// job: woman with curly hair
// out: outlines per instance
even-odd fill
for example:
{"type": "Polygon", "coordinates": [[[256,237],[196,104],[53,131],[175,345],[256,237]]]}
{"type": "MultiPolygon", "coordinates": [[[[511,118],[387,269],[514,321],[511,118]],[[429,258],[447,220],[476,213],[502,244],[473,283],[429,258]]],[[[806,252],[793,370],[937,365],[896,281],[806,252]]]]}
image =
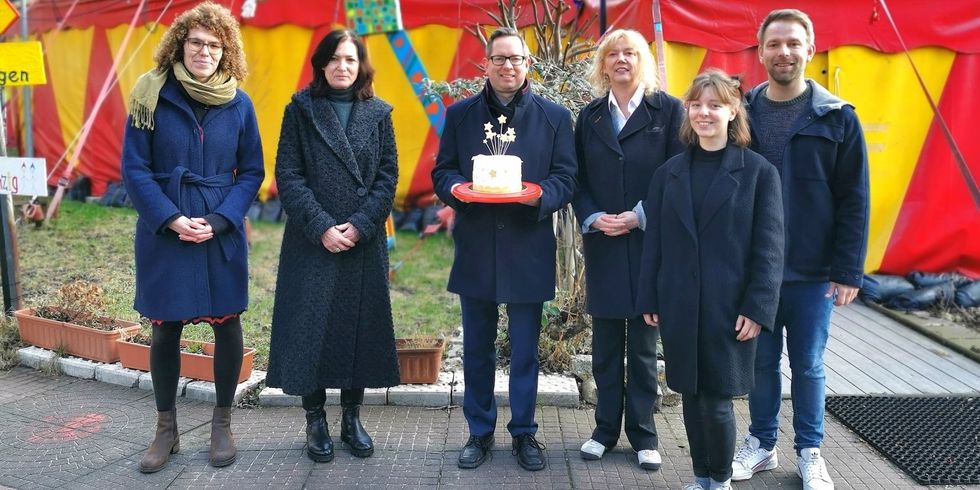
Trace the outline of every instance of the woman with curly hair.
{"type": "Polygon", "coordinates": [[[276,161],[276,179],[283,208],[289,217],[284,231],[278,273],[266,385],[301,397],[306,414],[307,456],[316,462],[329,462],[335,454],[325,415],[326,388],[339,388],[342,409],[340,439],[355,457],[366,458],[374,453],[374,443],[359,419],[365,388],[396,386],[400,383],[388,286],[388,260],[385,221],[391,210],[397,181],[397,157],[390,106],[374,95],[372,69],[365,44],[350,30],[335,30],[323,37],[310,58],[314,76],[309,86],[296,93],[285,109],[276,161]]]}
{"type": "Polygon", "coordinates": [[[206,322],[213,327],[215,338],[214,372],[217,398],[211,426],[210,465],[221,468],[234,462],[237,454],[230,428],[231,407],[241,367],[243,342],[239,315],[246,309],[248,272],[244,217],[264,177],[264,164],[253,102],[238,87],[247,71],[238,24],[228,9],[207,1],[178,16],[165,34],[154,56],[156,67],[139,78],[132,90],[121,164],[124,182],[139,216],[135,236],[136,291],[134,309],[152,321],[151,372],[158,418],[155,438],[139,464],[140,472],[151,473],[165,468],[170,455],[180,449],[174,404],[180,368],[180,339],[184,324],[206,322]]]}

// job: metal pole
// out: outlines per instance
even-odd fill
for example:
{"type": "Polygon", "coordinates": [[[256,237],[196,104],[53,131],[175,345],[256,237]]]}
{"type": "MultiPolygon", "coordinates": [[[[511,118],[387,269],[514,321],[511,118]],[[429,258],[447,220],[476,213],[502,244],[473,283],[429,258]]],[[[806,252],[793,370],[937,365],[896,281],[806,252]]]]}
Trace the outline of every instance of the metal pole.
{"type": "Polygon", "coordinates": [[[660,0],[653,0],[653,9],[655,41],[657,55],[658,69],[658,73],[662,85],[662,89],[666,92],[668,88],[668,81],[666,77],[666,47],[664,38],[663,27],[660,9],[660,0]]]}
{"type": "Polygon", "coordinates": [[[600,38],[605,35],[607,27],[606,6],[606,0],[600,0],[599,7],[599,34],[600,38]]]}
{"type": "MultiPolygon", "coordinates": [[[[6,194],[0,203],[0,271],[4,311],[9,313],[20,308],[20,299],[21,295],[18,274],[18,254],[16,240],[15,216],[13,206],[12,194],[6,194]]],[[[0,157],[7,157],[6,149],[7,141],[5,128],[6,122],[4,104],[4,89],[0,86],[0,157]]]]}
{"type": "MultiPolygon", "coordinates": [[[[24,144],[22,157],[34,157],[33,126],[32,95],[33,91],[32,86],[26,85],[21,88],[24,126],[23,127],[24,135],[23,140],[24,144]]],[[[29,34],[28,23],[28,0],[21,0],[21,6],[22,6],[20,18],[21,22],[21,33],[24,41],[28,41],[29,34]]]]}

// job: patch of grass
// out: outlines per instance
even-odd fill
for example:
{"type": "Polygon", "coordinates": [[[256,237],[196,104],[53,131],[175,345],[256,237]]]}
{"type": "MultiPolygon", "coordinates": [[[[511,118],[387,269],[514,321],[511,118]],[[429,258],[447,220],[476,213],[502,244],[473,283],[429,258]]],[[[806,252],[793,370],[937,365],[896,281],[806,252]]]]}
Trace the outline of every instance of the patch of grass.
{"type": "Polygon", "coordinates": [[[19,362],[17,355],[17,351],[21,346],[19,335],[15,320],[11,317],[3,315],[0,318],[0,370],[6,370],[16,366],[19,362]]]}
{"type": "Polygon", "coordinates": [[[398,232],[395,247],[390,253],[391,268],[395,271],[390,287],[394,323],[397,337],[451,337],[453,332],[462,322],[458,296],[445,290],[453,258],[454,250],[452,239],[444,233],[433,235],[421,241],[416,234],[408,232],[398,232]]]}
{"type": "MultiPolygon", "coordinates": [[[[51,303],[57,290],[72,280],[85,280],[100,285],[105,293],[108,314],[112,317],[134,321],[141,320],[132,308],[135,270],[133,248],[136,213],[131,209],[110,208],[65,200],[59,211],[59,217],[40,228],[24,225],[18,228],[18,236],[22,298],[25,308],[51,303]]],[[[445,290],[453,254],[452,240],[443,234],[432,236],[420,243],[415,233],[398,232],[396,248],[391,252],[391,264],[400,266],[391,285],[393,315],[397,337],[418,336],[449,337],[461,321],[458,298],[445,290]]],[[[280,223],[254,222],[249,259],[250,287],[249,309],[242,317],[244,345],[256,348],[255,368],[266,369],[278,262],[284,225],[280,223]]],[[[185,326],[183,338],[210,341],[214,338],[210,325],[185,326]]]]}
{"type": "Polygon", "coordinates": [[[927,310],[930,315],[965,326],[980,333],[980,307],[963,307],[950,303],[938,303],[927,310]]]}

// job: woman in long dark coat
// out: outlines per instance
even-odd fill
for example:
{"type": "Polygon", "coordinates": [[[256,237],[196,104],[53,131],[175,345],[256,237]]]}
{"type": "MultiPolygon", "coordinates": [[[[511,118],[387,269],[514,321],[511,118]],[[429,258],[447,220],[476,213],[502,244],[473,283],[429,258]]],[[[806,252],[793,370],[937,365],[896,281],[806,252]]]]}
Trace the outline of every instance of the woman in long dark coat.
{"type": "Polygon", "coordinates": [[[262,152],[254,109],[248,96],[237,88],[247,71],[237,22],[228,9],[207,1],[177,17],[164,36],[155,55],[157,67],[140,77],[133,89],[121,163],[124,183],[139,215],[135,235],[136,293],[134,308],[153,322],[150,366],[158,415],[156,437],[138,466],[143,473],[159,471],[180,446],[174,407],[180,367],[180,336],[186,323],[208,322],[214,328],[216,402],[211,429],[210,462],[214,467],[232,464],[237,456],[230,428],[231,407],[241,367],[243,343],[239,316],[248,306],[248,270],[244,218],[264,176],[262,152]]]}
{"type": "Polygon", "coordinates": [[[593,371],[598,393],[595,413],[596,427],[589,440],[582,445],[580,453],[584,459],[597,460],[617,443],[625,415],[625,432],[642,468],[656,471],[661,465],[655,422],[652,415],[657,393],[656,343],[658,330],[645,325],[634,306],[636,284],[646,220],[641,205],[654,172],[669,158],[684,149],[677,136],[684,112],[680,101],[659,89],[655,72],[655,61],[643,36],[633,30],[616,30],[606,34],[596,50],[589,79],[599,96],[581,111],[576,124],[576,147],[579,166],[579,188],[572,205],[582,227],[586,272],[587,310],[593,321],[592,338],[593,371]]]}
{"type": "Polygon", "coordinates": [[[302,396],[307,422],[307,455],[315,461],[332,461],[334,452],[324,413],[325,388],[341,388],[341,439],[357,458],[373,455],[374,444],[360,422],[359,411],[365,388],[396,386],[400,381],[395,350],[388,284],[388,257],[384,223],[391,210],[397,179],[397,158],[390,106],[373,95],[373,73],[364,44],[353,32],[340,30],[329,33],[318,45],[311,59],[314,77],[309,87],[295,94],[284,113],[276,165],[276,176],[281,202],[288,217],[282,245],[273,318],[267,386],[282,388],[286,393],[302,396]]]}
{"type": "Polygon", "coordinates": [[[752,388],[756,339],[762,328],[773,329],[783,266],[783,216],[779,176],[774,166],[747,148],[750,137],[738,82],[719,71],[713,69],[697,76],[684,98],[687,111],[679,136],[690,147],[664,164],[654,175],[645,204],[648,221],[641,265],[637,306],[650,326],[659,326],[663,340],[668,386],[682,394],[684,418],[695,477],[694,489],[729,489],[735,445],[735,421],[731,397],[745,394],[752,388]]]}

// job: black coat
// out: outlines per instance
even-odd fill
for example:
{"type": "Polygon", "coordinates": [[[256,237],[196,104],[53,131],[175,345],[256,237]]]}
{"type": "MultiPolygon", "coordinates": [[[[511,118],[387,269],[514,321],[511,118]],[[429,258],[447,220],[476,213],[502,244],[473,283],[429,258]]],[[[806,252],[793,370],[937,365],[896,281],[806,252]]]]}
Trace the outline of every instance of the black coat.
{"type": "MultiPolygon", "coordinates": [[[[597,212],[616,214],[632,210],[639,201],[645,199],[654,171],[670,158],[684,149],[677,136],[684,113],[682,102],[660,90],[645,97],[617,136],[614,131],[609,110],[608,95],[594,100],[579,113],[575,130],[579,188],[572,204],[580,224],[597,212]]],[[[635,313],[634,301],[644,232],[638,228],[625,235],[611,237],[599,232],[584,233],[583,238],[588,313],[599,318],[629,318],[635,313]]]]}
{"type": "Polygon", "coordinates": [[[640,313],[658,313],[666,363],[667,386],[681,393],[697,393],[702,390],[721,395],[735,396],[747,393],[754,385],[754,361],[756,341],[738,342],[734,328],[738,314],[746,316],[772,332],[776,313],[783,266],[783,218],[779,176],[775,168],[761,156],[745,148],[729,144],[720,167],[707,192],[696,221],[693,212],[690,178],[691,148],[672,158],[654,174],[646,203],[647,225],[641,269],[637,305],[640,313]]]}
{"type": "Polygon", "coordinates": [[[576,168],[571,116],[569,111],[529,92],[519,100],[514,117],[505,124],[515,129],[517,137],[507,153],[522,158],[522,180],[540,184],[542,191],[539,208],[518,204],[463,203],[450,194],[453,184],[472,181],[472,156],[489,153],[483,142],[485,123],[497,120],[491,114],[483,92],[448,107],[436,165],[432,172],[433,186],[439,198],[458,212],[453,232],[455,255],[448,286],[449,292],[497,303],[537,303],[553,299],[555,292],[556,243],[551,215],[570,201],[574,193],[576,168]]]}
{"type": "Polygon", "coordinates": [[[274,306],[267,386],[282,388],[286,393],[303,395],[319,388],[389,387],[399,384],[388,284],[388,257],[384,224],[392,206],[397,178],[397,158],[390,106],[376,97],[354,102],[345,132],[327,98],[311,96],[306,89],[294,95],[284,114],[276,164],[277,183],[283,208],[288,216],[283,239],[274,306]],[[356,246],[342,253],[330,253],[319,240],[328,227],[350,221],[362,235],[356,246]]]}

